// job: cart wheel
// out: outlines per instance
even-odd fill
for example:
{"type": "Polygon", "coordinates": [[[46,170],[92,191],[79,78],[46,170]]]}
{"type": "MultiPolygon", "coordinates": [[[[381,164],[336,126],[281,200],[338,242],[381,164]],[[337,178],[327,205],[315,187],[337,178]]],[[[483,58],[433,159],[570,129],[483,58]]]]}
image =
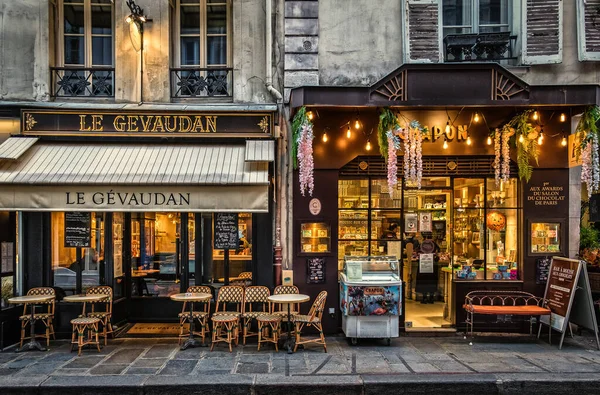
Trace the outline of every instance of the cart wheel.
{"type": "Polygon", "coordinates": [[[353,345],[357,345],[357,339],[358,338],[354,337],[352,338],[351,339],[351,344],[353,345]]]}
{"type": "Polygon", "coordinates": [[[391,346],[391,338],[387,338],[386,341],[387,346],[391,346]]]}

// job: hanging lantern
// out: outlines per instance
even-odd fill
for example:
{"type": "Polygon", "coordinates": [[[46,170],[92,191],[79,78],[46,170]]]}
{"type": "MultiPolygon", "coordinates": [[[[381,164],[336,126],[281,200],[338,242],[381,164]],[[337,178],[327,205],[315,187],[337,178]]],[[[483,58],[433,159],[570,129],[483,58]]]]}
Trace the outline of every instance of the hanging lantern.
{"type": "Polygon", "coordinates": [[[506,216],[498,211],[490,211],[487,215],[486,219],[487,223],[487,228],[496,231],[500,231],[504,229],[506,225],[506,216]]]}

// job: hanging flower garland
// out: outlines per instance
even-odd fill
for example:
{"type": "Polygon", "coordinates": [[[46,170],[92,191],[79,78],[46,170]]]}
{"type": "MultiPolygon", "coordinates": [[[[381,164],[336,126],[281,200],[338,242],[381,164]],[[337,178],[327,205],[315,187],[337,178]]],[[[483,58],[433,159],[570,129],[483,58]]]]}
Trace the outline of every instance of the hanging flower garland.
{"type": "Polygon", "coordinates": [[[387,169],[387,174],[388,186],[390,195],[392,194],[394,186],[397,184],[397,150],[400,149],[400,141],[398,136],[399,128],[397,117],[389,108],[383,108],[379,117],[378,132],[378,143],[382,157],[386,159],[387,169]]]}
{"type": "Polygon", "coordinates": [[[421,126],[419,122],[414,120],[409,123],[407,127],[401,130],[401,137],[404,141],[404,177],[410,182],[416,184],[419,189],[421,188],[422,172],[422,146],[423,134],[427,132],[427,128],[421,126]]]}
{"type": "Polygon", "coordinates": [[[292,147],[292,155],[295,169],[299,168],[300,191],[303,197],[307,191],[311,197],[314,189],[314,168],[313,149],[312,142],[314,138],[313,125],[306,113],[306,108],[302,107],[295,116],[292,123],[292,136],[293,140],[292,147]]]}
{"type": "Polygon", "coordinates": [[[576,132],[579,138],[580,143],[575,149],[576,157],[582,159],[582,169],[581,180],[586,183],[589,197],[599,189],[600,185],[600,159],[598,151],[599,147],[599,140],[597,123],[600,119],[600,110],[598,106],[590,106],[585,110],[580,119],[576,128],[576,132]]]}
{"type": "Polygon", "coordinates": [[[495,179],[496,187],[498,187],[500,183],[501,177],[501,170],[502,172],[501,163],[501,132],[497,127],[494,132],[494,145],[495,157],[493,166],[495,170],[495,179]]]}

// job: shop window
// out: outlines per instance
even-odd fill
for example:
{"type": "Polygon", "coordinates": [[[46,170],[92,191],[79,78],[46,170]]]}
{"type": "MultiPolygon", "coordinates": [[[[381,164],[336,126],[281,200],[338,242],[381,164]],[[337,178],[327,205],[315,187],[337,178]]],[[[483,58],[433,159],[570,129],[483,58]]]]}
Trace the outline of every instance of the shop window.
{"type": "MultiPolygon", "coordinates": [[[[231,278],[237,277],[243,272],[252,272],[253,237],[252,228],[252,213],[238,213],[238,225],[239,247],[237,250],[229,250],[229,274],[231,278]]],[[[221,283],[224,282],[224,250],[216,249],[213,252],[213,282],[221,283]]]]}
{"type": "Polygon", "coordinates": [[[331,233],[330,224],[323,222],[306,222],[300,224],[300,251],[304,254],[320,254],[329,253],[331,250],[331,233]]]}
{"type": "Polygon", "coordinates": [[[530,222],[530,249],[529,254],[533,255],[537,254],[542,255],[555,255],[563,253],[561,245],[562,237],[562,223],[557,221],[558,222],[530,222]]]}
{"type": "Polygon", "coordinates": [[[60,288],[67,293],[76,293],[85,292],[89,287],[106,284],[103,278],[104,268],[104,222],[104,213],[91,213],[90,228],[90,240],[89,247],[66,247],[65,212],[53,212],[51,219],[51,261],[53,273],[53,285],[60,288]],[[77,279],[81,275],[82,289],[77,289],[77,279]]]}
{"type": "Polygon", "coordinates": [[[223,96],[231,96],[233,72],[230,67],[231,59],[231,12],[228,0],[175,0],[174,5],[174,32],[175,66],[172,70],[174,86],[172,88],[174,97],[223,96]]]}
{"type": "Polygon", "coordinates": [[[51,67],[52,81],[52,96],[114,96],[114,0],[57,0],[57,29],[56,33],[57,41],[56,45],[57,51],[56,62],[60,67],[51,67]]]}

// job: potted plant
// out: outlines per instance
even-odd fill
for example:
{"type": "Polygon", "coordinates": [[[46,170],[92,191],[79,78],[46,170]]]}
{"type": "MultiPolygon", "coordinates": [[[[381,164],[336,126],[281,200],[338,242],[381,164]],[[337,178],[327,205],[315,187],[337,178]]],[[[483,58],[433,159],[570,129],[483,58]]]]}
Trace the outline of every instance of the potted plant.
{"type": "Polygon", "coordinates": [[[595,291],[600,291],[600,230],[596,229],[592,224],[585,225],[582,223],[580,230],[579,258],[584,260],[587,264],[587,269],[590,281],[590,288],[595,291]]]}

